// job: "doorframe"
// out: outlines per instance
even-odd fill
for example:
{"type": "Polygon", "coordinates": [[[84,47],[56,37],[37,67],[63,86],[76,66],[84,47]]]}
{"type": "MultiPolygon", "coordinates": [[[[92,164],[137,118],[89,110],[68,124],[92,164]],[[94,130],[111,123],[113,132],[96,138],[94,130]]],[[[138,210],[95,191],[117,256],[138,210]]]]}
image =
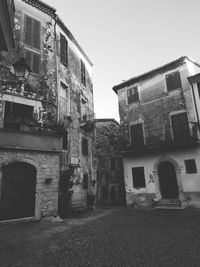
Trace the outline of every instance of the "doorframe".
{"type": "MultiPolygon", "coordinates": [[[[36,171],[36,180],[35,197],[35,205],[34,220],[40,220],[41,218],[41,207],[42,197],[40,193],[39,194],[37,179],[38,181],[38,169],[39,167],[37,163],[30,159],[26,159],[22,157],[18,157],[16,154],[15,157],[7,160],[5,160],[2,162],[0,162],[0,200],[1,202],[2,186],[3,179],[2,174],[2,170],[3,166],[13,163],[19,162],[26,163],[30,164],[35,167],[36,171]]],[[[19,220],[27,220],[27,218],[22,218],[19,220]]],[[[18,220],[20,219],[15,219],[18,220]]]]}
{"type": "Polygon", "coordinates": [[[156,196],[156,200],[158,200],[162,199],[162,195],[160,189],[160,184],[158,171],[158,167],[160,164],[160,163],[168,161],[169,162],[174,166],[176,175],[177,182],[178,188],[178,198],[182,201],[185,199],[183,191],[183,186],[181,178],[181,168],[177,162],[172,158],[165,156],[161,156],[156,162],[153,167],[153,172],[155,184],[156,196]]]}

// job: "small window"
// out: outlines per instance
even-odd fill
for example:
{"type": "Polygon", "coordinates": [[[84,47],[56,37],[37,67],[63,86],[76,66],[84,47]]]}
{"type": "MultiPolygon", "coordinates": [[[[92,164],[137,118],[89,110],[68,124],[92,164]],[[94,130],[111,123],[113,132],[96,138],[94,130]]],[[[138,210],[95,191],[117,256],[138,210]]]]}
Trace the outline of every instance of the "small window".
{"type": "Polygon", "coordinates": [[[63,149],[66,150],[68,149],[68,134],[66,131],[63,135],[63,149]]]}
{"type": "Polygon", "coordinates": [[[138,88],[136,85],[135,87],[128,89],[127,93],[128,97],[128,104],[134,103],[139,101],[139,97],[138,88]]]}
{"type": "Polygon", "coordinates": [[[170,74],[166,75],[166,81],[167,87],[167,91],[172,91],[182,87],[180,75],[180,73],[181,72],[178,71],[174,72],[170,74]]]}
{"type": "Polygon", "coordinates": [[[133,185],[134,188],[144,188],[146,187],[145,178],[144,171],[144,167],[134,167],[136,168],[132,168],[133,185]]]}
{"type": "Polygon", "coordinates": [[[32,73],[34,73],[39,74],[40,72],[40,54],[38,54],[28,50],[25,50],[25,60],[27,64],[28,64],[30,68],[32,73]]]}
{"type": "Polygon", "coordinates": [[[83,177],[83,189],[88,189],[88,174],[84,174],[83,177]]]}
{"type": "Polygon", "coordinates": [[[81,82],[85,87],[86,83],[86,76],[85,65],[83,61],[81,59],[81,82]]]}
{"type": "Polygon", "coordinates": [[[111,171],[115,171],[115,159],[113,158],[112,157],[110,161],[111,167],[111,171]]]}
{"type": "Polygon", "coordinates": [[[191,159],[183,161],[185,162],[186,173],[189,174],[193,173],[197,173],[197,169],[195,159],[191,159]]]}
{"type": "Polygon", "coordinates": [[[60,60],[63,65],[67,67],[68,65],[68,43],[65,37],[61,34],[60,35],[60,60]]]}
{"type": "Polygon", "coordinates": [[[25,44],[37,49],[40,49],[40,37],[41,27],[40,22],[26,15],[25,16],[24,36],[24,42],[25,44]]]}
{"type": "Polygon", "coordinates": [[[82,138],[82,154],[85,156],[89,155],[88,154],[88,140],[86,138],[82,138]]]}

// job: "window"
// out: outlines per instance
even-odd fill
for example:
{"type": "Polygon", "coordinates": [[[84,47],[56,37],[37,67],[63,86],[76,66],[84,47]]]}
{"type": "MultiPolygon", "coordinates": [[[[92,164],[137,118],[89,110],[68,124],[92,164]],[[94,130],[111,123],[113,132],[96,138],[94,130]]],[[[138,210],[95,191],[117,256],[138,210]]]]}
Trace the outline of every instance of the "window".
{"type": "Polygon", "coordinates": [[[136,168],[132,168],[133,185],[133,187],[138,188],[144,188],[146,187],[145,178],[144,171],[144,167],[134,167],[136,168]]]}
{"type": "Polygon", "coordinates": [[[86,138],[82,138],[82,154],[86,156],[88,155],[88,140],[86,138]]]}
{"type": "Polygon", "coordinates": [[[177,114],[171,116],[171,120],[173,132],[173,136],[175,141],[178,142],[180,142],[188,140],[190,137],[190,133],[188,120],[187,113],[185,112],[177,114]]]}
{"type": "Polygon", "coordinates": [[[139,101],[139,97],[138,88],[137,86],[134,87],[127,90],[128,100],[128,104],[134,103],[139,101]]]}
{"type": "Polygon", "coordinates": [[[181,82],[180,73],[181,72],[178,71],[174,72],[170,74],[166,75],[166,81],[167,87],[167,91],[172,91],[182,87],[181,82]]]}
{"type": "Polygon", "coordinates": [[[197,173],[197,169],[195,159],[188,159],[190,160],[185,160],[184,163],[185,163],[186,173],[189,174],[193,173],[197,173]]]}
{"type": "Polygon", "coordinates": [[[25,44],[37,49],[40,49],[40,33],[41,29],[40,22],[26,15],[25,16],[25,20],[24,37],[24,42],[25,44]]]}
{"type": "Polygon", "coordinates": [[[38,54],[28,50],[25,50],[25,58],[26,62],[29,66],[31,70],[31,72],[38,74],[40,73],[40,54],[38,54]]]}
{"type": "Polygon", "coordinates": [[[60,60],[63,65],[67,67],[68,65],[68,43],[65,37],[61,34],[60,35],[60,60]]]}
{"type": "Polygon", "coordinates": [[[63,135],[63,149],[66,150],[68,149],[68,134],[66,131],[63,135]]]}
{"type": "Polygon", "coordinates": [[[84,174],[83,177],[83,189],[88,189],[88,174],[84,174]]]}
{"type": "Polygon", "coordinates": [[[85,87],[86,83],[86,76],[85,65],[83,61],[81,59],[81,82],[85,87]]]}
{"type": "Polygon", "coordinates": [[[6,101],[5,104],[4,126],[4,128],[10,129],[21,130],[27,123],[33,119],[33,107],[31,106],[26,105],[12,102],[6,101]]]}
{"type": "Polygon", "coordinates": [[[115,171],[115,159],[113,158],[111,158],[110,163],[111,167],[111,171],[115,171]]]}
{"type": "Polygon", "coordinates": [[[143,127],[142,123],[138,123],[140,124],[131,125],[130,128],[131,143],[134,148],[139,148],[143,146],[144,146],[143,128],[143,127]]]}

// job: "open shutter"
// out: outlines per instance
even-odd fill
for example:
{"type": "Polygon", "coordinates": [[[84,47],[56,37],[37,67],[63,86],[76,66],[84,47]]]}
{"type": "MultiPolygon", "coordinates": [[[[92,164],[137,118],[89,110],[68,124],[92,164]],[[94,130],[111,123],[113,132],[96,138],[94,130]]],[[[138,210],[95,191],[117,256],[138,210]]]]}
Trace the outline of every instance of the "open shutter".
{"type": "Polygon", "coordinates": [[[39,49],[40,49],[40,22],[34,19],[33,22],[33,47],[39,49]]]}
{"type": "Polygon", "coordinates": [[[32,61],[33,59],[32,71],[35,73],[39,73],[40,59],[40,55],[39,55],[35,53],[32,54],[33,58],[32,61]]]}
{"type": "Polygon", "coordinates": [[[68,44],[66,39],[61,33],[60,36],[60,57],[61,63],[65,65],[66,67],[68,63],[68,59],[67,57],[68,53],[67,49],[68,51],[68,44]]]}
{"type": "Polygon", "coordinates": [[[24,43],[30,46],[31,46],[32,40],[31,42],[32,30],[32,19],[30,17],[26,16],[25,17],[25,26],[24,39],[24,43]]]}

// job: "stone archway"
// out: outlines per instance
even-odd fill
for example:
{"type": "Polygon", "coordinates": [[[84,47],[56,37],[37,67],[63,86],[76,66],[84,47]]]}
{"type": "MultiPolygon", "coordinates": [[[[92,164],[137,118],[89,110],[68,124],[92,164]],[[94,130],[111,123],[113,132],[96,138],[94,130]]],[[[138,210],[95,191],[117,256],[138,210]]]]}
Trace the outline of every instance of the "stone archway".
{"type": "MultiPolygon", "coordinates": [[[[161,166],[161,169],[166,169],[164,168],[171,169],[169,172],[172,172],[172,176],[175,176],[171,179],[173,180],[174,190],[174,199],[177,193],[176,190],[176,185],[177,183],[178,193],[178,197],[181,201],[184,200],[183,187],[181,177],[181,169],[179,165],[173,158],[166,156],[161,156],[155,163],[153,167],[153,171],[155,184],[156,194],[156,199],[159,200],[163,198],[162,186],[160,185],[159,170],[159,166],[161,166]],[[163,163],[165,166],[163,168],[163,163]],[[169,163],[164,163],[167,162],[169,163]]],[[[164,199],[165,197],[167,195],[164,195],[164,199]]]]}
{"type": "Polygon", "coordinates": [[[179,195],[178,187],[175,169],[174,165],[170,162],[168,161],[164,161],[160,163],[158,167],[158,172],[159,182],[161,194],[163,199],[177,199],[179,195]]]}
{"type": "Polygon", "coordinates": [[[0,220],[18,219],[20,218],[35,217],[35,206],[36,184],[36,168],[32,165],[28,163],[24,162],[12,162],[2,167],[2,178],[1,199],[0,220]]]}

